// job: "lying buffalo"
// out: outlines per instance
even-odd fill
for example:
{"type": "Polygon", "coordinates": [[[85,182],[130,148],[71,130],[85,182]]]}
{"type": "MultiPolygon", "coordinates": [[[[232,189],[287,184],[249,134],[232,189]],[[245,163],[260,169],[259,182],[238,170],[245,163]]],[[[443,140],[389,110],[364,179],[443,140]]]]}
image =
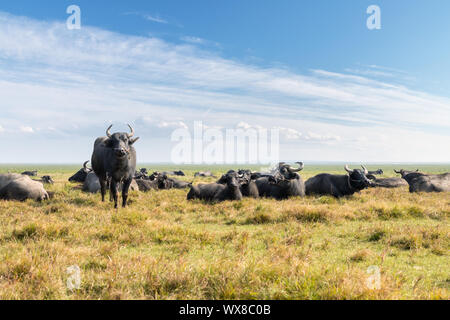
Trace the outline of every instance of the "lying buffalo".
{"type": "Polygon", "coordinates": [[[178,171],[173,171],[163,172],[163,174],[170,175],[181,176],[185,176],[184,172],[180,170],[178,171]]]}
{"type": "Polygon", "coordinates": [[[135,180],[138,186],[140,191],[146,192],[150,190],[157,190],[159,182],[156,180],[141,179],[137,179],[135,180]]]}
{"type": "Polygon", "coordinates": [[[246,197],[259,198],[259,192],[258,188],[256,184],[256,178],[250,170],[240,170],[239,169],[238,174],[240,177],[240,189],[243,196],[246,197]]]}
{"type": "Polygon", "coordinates": [[[363,170],[357,169],[351,170],[346,164],[345,169],[348,173],[348,175],[334,175],[325,173],[317,175],[307,180],[305,184],[307,195],[317,194],[320,195],[331,195],[338,198],[343,196],[352,195],[356,192],[358,192],[372,185],[372,183],[366,176],[368,173],[367,169],[363,166],[363,170]]]}
{"type": "Polygon", "coordinates": [[[176,179],[170,178],[167,180],[171,181],[172,187],[172,188],[179,189],[184,189],[192,186],[192,184],[191,182],[183,181],[176,179]]]}
{"type": "Polygon", "coordinates": [[[205,172],[199,171],[201,172],[196,172],[194,175],[194,177],[216,177],[209,171],[203,171],[205,172]]]}
{"type": "Polygon", "coordinates": [[[22,175],[31,176],[37,176],[38,171],[36,170],[32,171],[25,171],[21,173],[22,175]]]}
{"type": "MultiPolygon", "coordinates": [[[[258,198],[259,194],[257,186],[256,187],[255,179],[252,179],[252,174],[250,170],[242,170],[242,169],[237,172],[239,188],[243,197],[249,197],[258,198]]],[[[228,175],[231,173],[237,173],[233,170],[229,170],[226,174],[222,175],[222,176],[217,182],[217,183],[226,185],[228,179],[228,175]]]]}
{"type": "Polygon", "coordinates": [[[93,170],[99,178],[101,190],[102,201],[105,200],[107,182],[110,178],[110,191],[114,200],[114,208],[118,208],[119,185],[122,181],[122,207],[126,207],[127,204],[128,192],[134,176],[136,167],[136,152],[133,145],[139,138],[134,138],[134,129],[129,124],[130,133],[119,132],[112,135],[110,131],[112,124],[106,131],[106,137],[101,137],[97,138],[94,144],[94,148],[91,160],[93,170]]]}
{"type": "Polygon", "coordinates": [[[29,176],[17,174],[0,174],[0,199],[5,200],[11,200],[24,201],[28,199],[34,199],[32,200],[40,201],[49,199],[49,195],[44,188],[42,183],[32,180],[29,176]]]}
{"type": "Polygon", "coordinates": [[[225,179],[226,183],[224,184],[217,183],[205,184],[200,184],[195,186],[191,186],[191,188],[187,196],[187,200],[198,199],[217,202],[228,200],[242,200],[242,192],[241,194],[238,178],[238,174],[234,171],[226,174],[225,179]]]}
{"type": "Polygon", "coordinates": [[[72,176],[67,180],[70,182],[78,182],[83,183],[85,180],[88,174],[88,173],[92,172],[92,169],[87,167],[87,165],[89,161],[85,161],[87,162],[84,162],[83,167],[79,170],[72,176]]]}
{"type": "Polygon", "coordinates": [[[293,196],[305,196],[305,186],[301,176],[297,172],[303,170],[304,166],[302,162],[296,162],[300,166],[294,170],[290,165],[280,162],[278,171],[272,176],[262,176],[256,180],[259,196],[274,198],[278,200],[286,199],[293,196]]]}
{"type": "Polygon", "coordinates": [[[409,192],[450,192],[450,173],[448,173],[433,175],[421,173],[417,171],[415,172],[407,171],[402,169],[401,171],[393,170],[397,173],[401,174],[403,179],[409,184],[409,192]]]}
{"type": "Polygon", "coordinates": [[[370,187],[387,188],[396,188],[401,187],[408,186],[407,182],[401,178],[381,178],[377,179],[372,179],[372,183],[370,187]]]}
{"type": "Polygon", "coordinates": [[[42,176],[40,180],[36,180],[34,181],[38,181],[45,184],[54,184],[54,180],[48,175],[44,175],[46,176],[42,176]]]}
{"type": "Polygon", "coordinates": [[[367,178],[372,180],[376,180],[376,175],[383,175],[384,173],[382,169],[379,169],[375,171],[368,171],[368,173],[366,175],[367,178]]]}

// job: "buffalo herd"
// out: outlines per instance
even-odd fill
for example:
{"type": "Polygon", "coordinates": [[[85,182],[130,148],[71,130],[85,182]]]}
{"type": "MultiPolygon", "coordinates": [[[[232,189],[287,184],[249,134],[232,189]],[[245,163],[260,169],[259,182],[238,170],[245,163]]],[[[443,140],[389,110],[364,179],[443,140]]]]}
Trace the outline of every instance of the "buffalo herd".
{"type": "MultiPolygon", "coordinates": [[[[187,200],[200,199],[205,201],[216,202],[227,200],[240,200],[244,197],[258,198],[262,197],[280,200],[308,195],[329,195],[337,198],[348,196],[367,188],[394,188],[409,186],[409,192],[450,192],[450,173],[438,174],[426,174],[418,171],[394,170],[402,177],[394,178],[379,178],[375,176],[384,174],[382,170],[370,171],[364,166],[360,169],[350,169],[347,164],[344,168],[347,174],[334,174],[322,173],[303,181],[299,172],[304,169],[304,164],[298,161],[294,167],[281,161],[271,172],[253,172],[249,170],[231,170],[224,174],[214,183],[193,184],[193,182],[182,181],[169,176],[186,176],[182,171],[154,172],[150,175],[145,167],[136,172],[136,151],[133,145],[139,138],[135,138],[133,128],[129,126],[130,132],[110,133],[110,125],[104,137],[100,137],[95,140],[91,161],[92,168],[88,167],[89,160],[83,164],[82,168],[69,178],[70,182],[81,183],[83,192],[100,193],[103,202],[108,189],[115,208],[118,208],[119,191],[122,191],[122,207],[126,207],[129,189],[145,192],[151,190],[182,189],[189,188],[187,200]]],[[[49,199],[49,193],[44,189],[44,184],[53,184],[53,179],[49,176],[43,176],[37,180],[30,177],[36,177],[39,173],[35,170],[18,173],[0,174],[0,199],[23,201],[29,199],[40,201],[49,199]]],[[[209,171],[195,172],[194,178],[201,177],[217,178],[209,171]]]]}

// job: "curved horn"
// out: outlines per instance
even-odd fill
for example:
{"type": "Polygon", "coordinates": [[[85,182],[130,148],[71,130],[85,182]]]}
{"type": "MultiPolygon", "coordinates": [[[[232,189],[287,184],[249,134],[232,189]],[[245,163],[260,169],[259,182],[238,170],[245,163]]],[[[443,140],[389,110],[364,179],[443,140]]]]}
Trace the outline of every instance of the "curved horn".
{"type": "Polygon", "coordinates": [[[128,128],[129,127],[131,132],[129,133],[131,134],[128,134],[129,139],[130,138],[134,136],[134,130],[131,126],[131,125],[128,124],[128,128]]]}
{"type": "Polygon", "coordinates": [[[353,172],[353,170],[352,170],[347,166],[349,165],[345,165],[345,167],[344,167],[346,171],[350,174],[354,173],[353,172]]]}
{"type": "Polygon", "coordinates": [[[367,175],[369,173],[367,168],[363,165],[360,166],[364,169],[364,174],[367,175]]]}
{"type": "Polygon", "coordinates": [[[110,129],[111,129],[113,125],[110,125],[107,130],[106,133],[107,137],[110,138],[111,138],[111,136],[110,129]]]}
{"type": "Polygon", "coordinates": [[[83,167],[86,171],[88,169],[87,166],[87,164],[90,162],[88,161],[87,161],[83,163],[83,167]]]}
{"type": "Polygon", "coordinates": [[[401,174],[402,172],[402,170],[398,171],[395,169],[394,168],[394,172],[398,174],[401,174]]]}
{"type": "Polygon", "coordinates": [[[299,167],[295,169],[294,169],[289,166],[288,165],[288,170],[291,172],[298,172],[302,170],[303,170],[304,166],[303,162],[297,162],[295,163],[299,165],[299,167]]]}
{"type": "Polygon", "coordinates": [[[279,162],[278,167],[280,169],[285,166],[286,166],[286,163],[284,162],[279,162]]]}

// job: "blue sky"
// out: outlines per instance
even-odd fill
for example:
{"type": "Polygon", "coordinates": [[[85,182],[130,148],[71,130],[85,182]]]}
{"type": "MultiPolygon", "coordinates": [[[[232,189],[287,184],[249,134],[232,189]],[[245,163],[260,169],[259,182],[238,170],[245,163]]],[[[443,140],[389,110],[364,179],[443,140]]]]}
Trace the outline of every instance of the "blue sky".
{"type": "Polygon", "coordinates": [[[194,121],[202,120],[207,126],[220,128],[247,127],[279,128],[281,133],[280,158],[285,159],[340,161],[449,161],[450,130],[450,43],[448,34],[450,5],[449,1],[205,1],[38,1],[17,1],[0,4],[0,106],[0,137],[10,152],[0,162],[79,162],[89,158],[93,137],[103,134],[106,124],[131,122],[143,138],[139,143],[141,162],[170,161],[170,133],[177,128],[191,127],[194,121]],[[65,29],[66,7],[72,4],[80,6],[82,14],[82,30],[65,29]],[[381,7],[381,30],[368,30],[366,9],[371,3],[381,7]]]}

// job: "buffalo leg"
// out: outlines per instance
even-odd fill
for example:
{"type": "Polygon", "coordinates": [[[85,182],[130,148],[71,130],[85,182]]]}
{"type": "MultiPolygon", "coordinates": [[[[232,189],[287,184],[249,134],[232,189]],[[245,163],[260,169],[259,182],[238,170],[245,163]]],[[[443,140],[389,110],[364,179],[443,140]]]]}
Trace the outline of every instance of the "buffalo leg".
{"type": "Polygon", "coordinates": [[[106,180],[101,178],[99,179],[101,190],[102,202],[106,201],[105,200],[106,188],[106,180]]]}
{"type": "Polygon", "coordinates": [[[110,191],[113,197],[114,203],[114,208],[118,209],[118,198],[119,194],[118,187],[118,183],[114,180],[113,179],[110,183],[110,191]]]}
{"type": "Polygon", "coordinates": [[[133,179],[126,179],[128,180],[124,180],[123,184],[122,195],[122,207],[126,207],[127,203],[128,193],[132,180],[133,179]]]}

